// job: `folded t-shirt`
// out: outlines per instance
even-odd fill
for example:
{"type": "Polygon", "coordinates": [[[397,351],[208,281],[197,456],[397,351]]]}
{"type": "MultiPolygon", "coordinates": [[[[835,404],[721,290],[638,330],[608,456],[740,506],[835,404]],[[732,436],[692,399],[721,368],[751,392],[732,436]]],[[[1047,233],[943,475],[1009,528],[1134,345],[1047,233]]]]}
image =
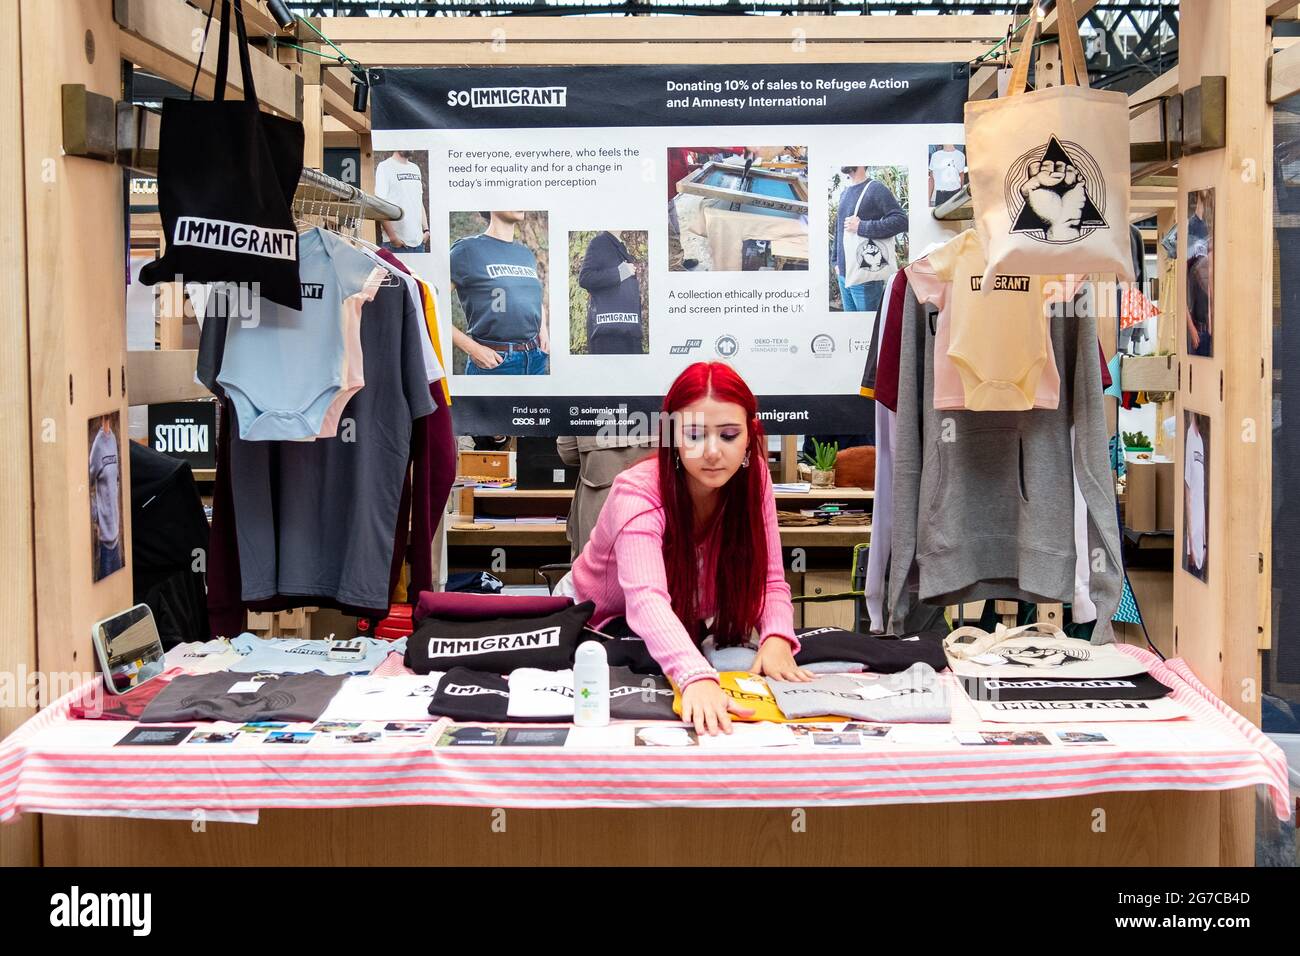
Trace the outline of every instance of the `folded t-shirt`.
{"type": "Polygon", "coordinates": [[[608,663],[613,667],[625,667],[637,674],[654,675],[663,675],[662,667],[648,650],[642,637],[633,632],[624,617],[620,616],[608,621],[600,628],[600,632],[609,637],[604,643],[608,663]]]}
{"type": "Polygon", "coordinates": [[[311,673],[283,675],[269,674],[238,674],[226,672],[200,675],[182,675],[170,682],[146,708],[140,718],[141,723],[163,723],[197,721],[226,721],[242,723],[256,721],[316,721],[343,685],[345,677],[311,673]]]}
{"type": "Polygon", "coordinates": [[[435,716],[447,716],[459,721],[477,721],[490,722],[507,720],[509,685],[505,677],[461,667],[455,667],[448,670],[443,676],[428,708],[428,714],[435,716]]]}
{"type": "MultiPolygon", "coordinates": [[[[748,644],[718,648],[712,645],[711,640],[706,640],[701,648],[710,664],[718,671],[744,671],[752,667],[758,648],[748,644]]],[[[841,661],[817,661],[798,665],[812,673],[851,673],[862,672],[866,667],[861,662],[841,661]]]]}
{"type": "Polygon", "coordinates": [[[381,720],[386,721],[418,721],[427,719],[430,706],[442,674],[432,673],[427,675],[376,676],[370,675],[349,677],[322,715],[322,720],[351,721],[381,720]]]}
{"type": "Polygon", "coordinates": [[[508,678],[509,696],[507,714],[510,719],[529,720],[544,722],[567,722],[572,720],[574,715],[574,678],[572,669],[556,670],[543,670],[535,668],[518,668],[511,672],[508,678]]]}
{"type": "Polygon", "coordinates": [[[250,633],[242,633],[231,641],[232,646],[242,654],[240,658],[229,665],[228,671],[244,673],[271,672],[284,674],[317,672],[332,675],[369,674],[391,651],[403,649],[402,640],[392,642],[361,637],[355,638],[366,649],[363,657],[357,660],[343,661],[329,659],[329,640],[271,639],[259,638],[250,633]]]}
{"type": "MultiPolygon", "coordinates": [[[[745,672],[720,672],[719,683],[724,695],[739,705],[752,711],[752,715],[746,716],[733,713],[729,714],[731,721],[748,722],[768,721],[782,723],[795,719],[783,713],[771,688],[772,682],[766,678],[745,672]]],[[[817,719],[829,722],[840,722],[845,718],[833,716],[829,711],[819,711],[817,719]]],[[[682,710],[680,693],[674,685],[675,696],[673,707],[674,714],[680,715],[682,710]]]]}
{"type": "Polygon", "coordinates": [[[636,673],[629,668],[610,666],[610,719],[627,720],[677,720],[673,707],[675,694],[665,677],[636,673]]]}
{"type": "Polygon", "coordinates": [[[171,681],[185,672],[176,666],[147,681],[128,692],[120,695],[109,692],[103,681],[97,681],[87,689],[85,695],[70,705],[69,716],[74,719],[100,719],[137,721],[146,708],[171,681]]]}
{"type": "Polygon", "coordinates": [[[414,672],[447,671],[458,667],[504,675],[518,668],[527,667],[555,670],[566,668],[572,664],[578,641],[594,610],[594,602],[588,601],[548,615],[525,618],[501,618],[483,621],[452,621],[433,618],[425,619],[407,641],[406,663],[414,672]]]}
{"type": "Polygon", "coordinates": [[[865,721],[882,722],[945,723],[951,721],[951,702],[946,689],[932,667],[918,662],[903,672],[876,677],[856,676],[825,676],[806,683],[771,680],[767,682],[783,714],[790,719],[804,719],[823,714],[833,714],[865,721]]]}
{"type": "Polygon", "coordinates": [[[869,635],[829,626],[825,627],[795,629],[801,645],[794,659],[800,666],[828,661],[861,663],[870,671],[878,673],[892,673],[904,671],[916,663],[923,663],[937,671],[949,666],[942,644],[943,632],[937,631],[903,636],[898,638],[869,635]]]}
{"type": "Polygon", "coordinates": [[[561,611],[573,605],[571,598],[561,596],[485,594],[457,592],[439,592],[421,591],[413,616],[416,624],[429,616],[447,620],[479,621],[503,618],[541,616],[561,611]]]}

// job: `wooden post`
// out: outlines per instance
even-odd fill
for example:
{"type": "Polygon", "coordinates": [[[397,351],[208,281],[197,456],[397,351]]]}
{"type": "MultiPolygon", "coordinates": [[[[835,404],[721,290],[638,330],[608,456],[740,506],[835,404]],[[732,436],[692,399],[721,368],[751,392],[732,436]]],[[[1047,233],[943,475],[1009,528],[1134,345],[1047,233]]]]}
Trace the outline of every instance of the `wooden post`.
{"type": "MultiPolygon", "coordinates": [[[[1265,0],[1183,0],[1180,9],[1180,89],[1196,87],[1204,74],[1228,76],[1227,147],[1182,159],[1178,169],[1179,215],[1185,223],[1189,193],[1214,188],[1213,357],[1189,357],[1186,328],[1187,228],[1179,230],[1177,337],[1181,382],[1176,404],[1178,420],[1177,475],[1183,475],[1186,410],[1208,416],[1210,425],[1206,473],[1210,489],[1205,582],[1182,569],[1184,496],[1177,495],[1174,585],[1175,650],[1210,688],[1234,708],[1258,723],[1260,674],[1259,643],[1268,636],[1271,523],[1270,391],[1271,343],[1271,109],[1267,103],[1267,65],[1271,47],[1265,0]]],[[[1236,791],[1222,797],[1220,856],[1224,864],[1243,865],[1253,860],[1253,795],[1236,791]]]]}
{"type": "MultiPolygon", "coordinates": [[[[0,617],[5,623],[0,635],[0,681],[8,681],[11,697],[0,706],[0,740],[35,713],[35,702],[28,699],[26,677],[37,670],[35,631],[36,619],[33,548],[31,413],[27,345],[28,332],[24,192],[22,89],[18,5],[4,4],[0,6],[0,136],[7,147],[0,150],[0,220],[7,224],[0,236],[0,272],[6,293],[0,300],[0,378],[6,383],[0,391],[0,446],[6,450],[0,458],[0,542],[0,617]]],[[[39,834],[35,819],[29,817],[0,828],[0,866],[32,866],[38,862],[39,834]]]]}
{"type": "Polygon", "coordinates": [[[113,5],[93,0],[69,0],[57,4],[20,0],[21,48],[29,345],[37,613],[37,661],[48,682],[41,695],[42,707],[68,686],[93,676],[96,669],[90,641],[91,623],[131,606],[129,470],[125,384],[125,308],[122,174],[117,165],[62,155],[61,83],[83,83],[88,91],[117,99],[121,80],[119,32],[112,19],[113,5]],[[119,412],[122,551],[126,566],[93,583],[88,463],[90,419],[119,412]]]}

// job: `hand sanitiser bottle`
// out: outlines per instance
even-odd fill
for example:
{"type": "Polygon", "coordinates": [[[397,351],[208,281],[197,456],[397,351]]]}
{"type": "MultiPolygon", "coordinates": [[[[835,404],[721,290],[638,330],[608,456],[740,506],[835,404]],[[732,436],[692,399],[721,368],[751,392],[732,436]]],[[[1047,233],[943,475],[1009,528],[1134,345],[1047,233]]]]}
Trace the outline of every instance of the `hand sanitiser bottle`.
{"type": "Polygon", "coordinates": [[[595,727],[608,725],[610,720],[609,699],[609,672],[606,652],[603,644],[597,641],[588,641],[581,644],[576,652],[573,671],[575,698],[574,725],[595,727]]]}

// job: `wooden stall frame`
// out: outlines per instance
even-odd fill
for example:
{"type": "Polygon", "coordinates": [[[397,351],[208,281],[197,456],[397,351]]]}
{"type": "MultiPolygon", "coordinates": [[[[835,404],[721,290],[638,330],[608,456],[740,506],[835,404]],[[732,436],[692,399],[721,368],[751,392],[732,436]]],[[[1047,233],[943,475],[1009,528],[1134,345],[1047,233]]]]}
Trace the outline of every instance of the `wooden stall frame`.
{"type": "MultiPolygon", "coordinates": [[[[35,621],[35,653],[10,635],[0,646],[0,665],[65,670],[89,665],[88,622],[130,604],[130,569],[89,584],[84,431],[89,416],[126,407],[124,304],[120,295],[106,302],[102,290],[121,286],[121,179],[114,167],[60,155],[57,98],[61,83],[78,83],[110,97],[118,91],[120,55],[129,57],[176,82],[189,81],[195,61],[186,44],[198,10],[180,0],[24,1],[5,15],[20,55],[7,58],[0,107],[6,130],[22,132],[22,187],[4,193],[5,211],[22,210],[24,249],[4,267],[25,283],[24,323],[5,324],[6,342],[26,334],[32,523],[7,514],[19,542],[29,542],[32,574],[24,576],[21,554],[6,566],[5,605],[35,621]],[[52,422],[60,440],[41,441],[52,422]],[[95,236],[95,242],[70,242],[70,236],[95,236]]],[[[1175,570],[1176,653],[1233,706],[1258,721],[1258,647],[1267,643],[1269,562],[1268,317],[1271,137],[1269,96],[1283,95],[1300,77],[1285,49],[1271,63],[1269,16],[1290,5],[1258,0],[1183,0],[1180,70],[1152,84],[1189,90],[1203,74],[1228,75],[1230,102],[1227,148],[1183,159],[1176,192],[1156,186],[1141,197],[1159,209],[1186,202],[1186,191],[1212,184],[1219,192],[1217,316],[1234,324],[1232,337],[1218,337],[1214,359],[1187,359],[1181,342],[1178,405],[1211,414],[1218,441],[1210,522],[1217,566],[1208,587],[1175,570]],[[1230,441],[1249,420],[1259,424],[1255,443],[1230,441]]],[[[321,30],[367,67],[454,64],[736,63],[970,61],[1006,35],[1009,17],[609,18],[346,18],[315,21],[321,30]]],[[[1249,863],[1253,836],[1253,794],[1236,790],[1226,794],[1110,795],[1082,800],[1090,806],[1117,801],[1131,811],[1130,845],[1102,855],[1108,861],[1249,863]]],[[[369,125],[349,112],[347,74],[325,62],[284,67],[282,50],[257,60],[259,92],[268,108],[303,118],[314,155],[335,123],[348,130],[362,150],[363,189],[374,190],[369,125]]],[[[138,840],[173,825],[57,818],[44,821],[43,859],[52,862],[94,862],[132,833],[138,840]]],[[[950,849],[935,860],[976,863],[986,809],[1006,814],[1008,807],[942,806],[863,809],[844,815],[858,821],[925,817],[946,831],[950,849]]],[[[39,836],[30,828],[0,828],[0,862],[35,862],[39,836]]],[[[240,831],[236,838],[205,851],[210,862],[238,862],[254,831],[240,831]]],[[[1025,804],[1026,818],[1042,819],[1038,840],[1056,838],[1048,808],[1083,803],[1073,800],[1025,804]]],[[[4,492],[12,503],[23,495],[21,453],[6,462],[4,492]]],[[[1050,862],[1041,843],[1020,839],[1009,861],[1050,862]]],[[[988,89],[998,71],[988,63],[972,71],[971,88],[988,89]]],[[[362,810],[320,819],[369,820],[362,810]]],[[[212,86],[206,58],[200,93],[212,86]]],[[[1069,858],[1103,860],[1082,849],[1069,858]]],[[[566,829],[589,826],[565,817],[566,829]]],[[[259,19],[252,32],[271,33],[259,19]]],[[[755,845],[745,859],[764,855],[755,845]]]]}

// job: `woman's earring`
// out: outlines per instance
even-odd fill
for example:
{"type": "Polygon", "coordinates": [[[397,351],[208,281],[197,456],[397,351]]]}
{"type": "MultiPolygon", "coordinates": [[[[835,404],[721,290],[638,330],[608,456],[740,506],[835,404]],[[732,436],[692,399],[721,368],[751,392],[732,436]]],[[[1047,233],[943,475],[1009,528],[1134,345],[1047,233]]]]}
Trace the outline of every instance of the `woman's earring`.
{"type": "Polygon", "coordinates": [[[750,462],[750,455],[748,451],[747,451],[742,462],[742,467],[748,467],[750,462]]]}
{"type": "Polygon", "coordinates": [[[682,467],[682,460],[680,454],[675,456],[676,467],[679,471],[682,467]]]}

